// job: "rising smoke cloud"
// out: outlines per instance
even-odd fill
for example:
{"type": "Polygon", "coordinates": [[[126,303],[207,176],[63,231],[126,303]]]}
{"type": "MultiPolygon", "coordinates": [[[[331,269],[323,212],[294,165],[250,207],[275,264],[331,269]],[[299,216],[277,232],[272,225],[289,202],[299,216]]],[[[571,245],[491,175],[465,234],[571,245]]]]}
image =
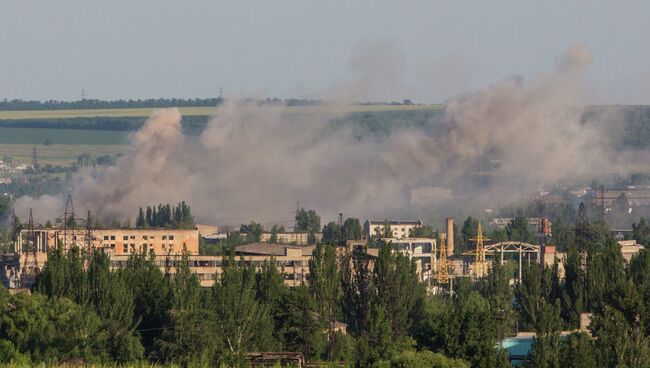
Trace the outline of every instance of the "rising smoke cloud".
{"type": "MultiPolygon", "coordinates": [[[[362,217],[416,216],[411,195],[429,187],[426,206],[468,198],[486,205],[500,200],[502,204],[562,180],[588,177],[608,164],[603,158],[598,168],[583,163],[607,156],[605,135],[593,124],[582,124],[581,76],[592,58],[587,50],[577,45],[558,58],[554,69],[529,81],[513,78],[448,101],[444,111],[424,128],[395,129],[389,136],[360,135],[350,125],[332,129],[331,120],[341,116],[336,107],[311,114],[295,114],[282,107],[258,106],[229,100],[218,108],[200,137],[183,136],[178,109],[156,110],[141,130],[133,134],[127,151],[117,164],[97,177],[85,176],[78,178],[73,189],[79,207],[87,208],[107,219],[133,217],[139,206],[187,200],[200,223],[237,224],[253,220],[265,223],[289,223],[296,203],[315,209],[329,219],[339,212],[362,217]],[[474,176],[484,168],[487,158],[495,158],[490,183],[475,183],[474,176]]],[[[18,199],[16,207],[33,206],[29,199],[18,199]]]]}

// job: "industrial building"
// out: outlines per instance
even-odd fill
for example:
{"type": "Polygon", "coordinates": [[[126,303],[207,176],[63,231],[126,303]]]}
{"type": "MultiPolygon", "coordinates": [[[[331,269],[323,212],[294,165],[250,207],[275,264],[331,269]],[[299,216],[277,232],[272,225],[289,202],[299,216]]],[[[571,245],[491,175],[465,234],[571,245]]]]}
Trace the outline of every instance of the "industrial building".
{"type": "MultiPolygon", "coordinates": [[[[93,249],[102,249],[110,255],[126,255],[144,252],[158,256],[173,255],[179,255],[185,252],[191,255],[198,255],[198,243],[199,235],[196,229],[189,230],[167,229],[114,229],[85,231],[84,229],[79,230],[51,228],[33,229],[33,242],[37,253],[46,253],[48,249],[53,249],[62,244],[68,250],[75,246],[84,249],[89,246],[93,249]]],[[[30,230],[24,229],[18,235],[16,252],[20,251],[20,245],[25,244],[30,236],[30,230]]]]}
{"type": "Polygon", "coordinates": [[[395,238],[400,239],[409,237],[411,232],[414,228],[423,226],[423,222],[421,220],[411,221],[405,221],[385,220],[381,221],[375,220],[368,220],[365,225],[365,233],[368,237],[372,237],[378,235],[382,237],[385,234],[386,226],[390,232],[390,238],[395,238]]]}
{"type": "MultiPolygon", "coordinates": [[[[309,261],[315,246],[300,246],[263,243],[253,243],[236,247],[235,256],[237,261],[241,260],[253,266],[259,271],[265,263],[273,261],[276,268],[284,277],[286,286],[297,286],[305,283],[309,272],[309,261]]],[[[218,276],[223,270],[223,265],[228,256],[208,256],[196,255],[188,255],[189,269],[198,276],[201,286],[208,287],[213,285],[218,276]]],[[[156,257],[156,265],[164,272],[175,273],[181,259],[180,254],[175,257],[156,257]]],[[[112,268],[125,267],[129,258],[127,254],[111,255],[110,260],[112,268]]]]}

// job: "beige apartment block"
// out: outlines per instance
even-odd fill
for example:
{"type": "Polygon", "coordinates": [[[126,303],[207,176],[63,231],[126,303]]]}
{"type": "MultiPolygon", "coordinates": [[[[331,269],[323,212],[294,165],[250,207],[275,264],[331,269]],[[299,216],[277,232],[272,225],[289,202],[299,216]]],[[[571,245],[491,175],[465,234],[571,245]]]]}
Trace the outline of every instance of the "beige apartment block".
{"type": "MultiPolygon", "coordinates": [[[[145,252],[149,254],[160,255],[180,255],[185,251],[191,255],[198,255],[198,232],[195,228],[191,230],[149,229],[118,229],[92,230],[89,234],[83,229],[70,230],[55,229],[34,229],[34,243],[38,252],[45,253],[49,250],[63,245],[67,251],[75,246],[84,249],[90,244],[94,249],[102,249],[112,255],[126,255],[145,252]]],[[[16,252],[21,251],[20,245],[28,242],[29,230],[22,230],[19,235],[16,252]]],[[[33,249],[32,244],[28,248],[33,249]]]]}

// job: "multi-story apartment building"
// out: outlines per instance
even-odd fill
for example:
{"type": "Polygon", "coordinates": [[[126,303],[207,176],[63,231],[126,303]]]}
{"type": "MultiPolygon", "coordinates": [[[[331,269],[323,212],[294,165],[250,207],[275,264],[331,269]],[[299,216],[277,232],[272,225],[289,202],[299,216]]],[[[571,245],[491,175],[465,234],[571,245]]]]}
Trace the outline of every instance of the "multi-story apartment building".
{"type": "MultiPolygon", "coordinates": [[[[190,230],[170,229],[118,229],[96,230],[91,231],[88,239],[88,233],[82,229],[72,230],[65,230],[53,228],[35,229],[33,242],[36,247],[37,253],[46,253],[48,249],[64,246],[67,250],[75,246],[83,248],[90,244],[93,249],[102,249],[111,255],[126,255],[145,252],[149,254],[160,255],[179,255],[185,252],[191,255],[198,255],[198,232],[195,228],[190,230]]],[[[18,239],[16,243],[17,253],[21,248],[29,239],[29,230],[22,230],[18,235],[18,239]]],[[[30,243],[30,249],[34,249],[30,243]]]]}
{"type": "MultiPolygon", "coordinates": [[[[315,246],[300,246],[263,243],[255,243],[238,246],[235,251],[236,261],[242,260],[260,270],[265,262],[273,262],[279,273],[283,275],[285,284],[289,286],[298,286],[306,282],[309,271],[309,261],[315,246]]],[[[212,286],[217,278],[223,271],[223,264],[227,256],[220,256],[188,255],[190,272],[197,274],[201,285],[205,287],[212,286]]],[[[174,274],[181,260],[180,256],[174,257],[156,257],[155,263],[164,272],[174,274]]],[[[126,266],[129,254],[111,255],[111,267],[117,268],[126,266]]]]}
{"type": "Polygon", "coordinates": [[[365,225],[365,232],[368,237],[372,237],[378,235],[381,237],[402,239],[410,237],[411,232],[414,228],[423,226],[423,222],[421,220],[411,221],[405,221],[385,220],[381,221],[377,220],[368,220],[365,225]],[[385,234],[388,230],[390,236],[386,237],[385,234]]]}

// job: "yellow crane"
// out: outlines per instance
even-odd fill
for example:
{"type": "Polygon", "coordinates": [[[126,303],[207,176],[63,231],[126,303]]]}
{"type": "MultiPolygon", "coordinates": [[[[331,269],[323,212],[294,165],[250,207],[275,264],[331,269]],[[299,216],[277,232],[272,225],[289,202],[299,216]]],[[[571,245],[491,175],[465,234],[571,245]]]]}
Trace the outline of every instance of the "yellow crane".
{"type": "Polygon", "coordinates": [[[449,284],[449,275],[447,259],[447,249],[445,243],[445,238],[442,236],[440,236],[440,256],[438,262],[438,267],[436,275],[436,280],[439,285],[445,284],[449,284]]]}
{"type": "Polygon", "coordinates": [[[475,259],[473,273],[474,278],[480,278],[486,276],[488,273],[488,264],[486,261],[485,254],[484,241],[488,241],[491,240],[483,236],[482,231],[481,223],[479,221],[478,226],[478,231],[477,237],[469,240],[476,242],[475,259]]]}

